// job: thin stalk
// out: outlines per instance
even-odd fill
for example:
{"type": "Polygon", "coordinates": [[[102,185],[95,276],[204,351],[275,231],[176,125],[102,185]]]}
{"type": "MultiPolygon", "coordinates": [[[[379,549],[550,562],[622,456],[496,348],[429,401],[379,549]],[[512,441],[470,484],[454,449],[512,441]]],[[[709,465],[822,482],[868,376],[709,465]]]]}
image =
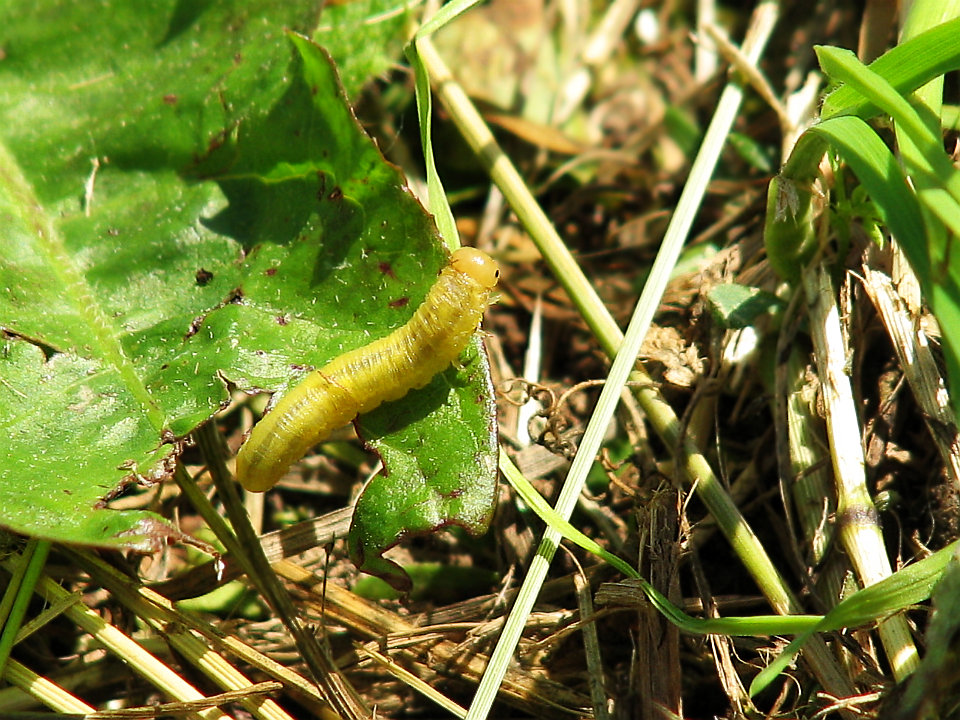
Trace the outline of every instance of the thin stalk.
{"type": "Polygon", "coordinates": [[[74,713],[82,716],[86,714],[96,712],[96,708],[87,704],[62,687],[39,675],[15,660],[10,659],[4,674],[4,680],[27,693],[41,703],[59,713],[63,714],[74,713]]]}
{"type": "Polygon", "coordinates": [[[777,436],[783,447],[778,449],[782,493],[786,503],[792,506],[800,528],[791,535],[800,538],[807,553],[798,558],[807,573],[818,567],[814,589],[826,608],[832,608],[841,597],[845,577],[851,568],[845,555],[829,552],[835,537],[835,525],[829,520],[836,516],[836,499],[830,466],[829,444],[823,419],[816,409],[816,387],[806,379],[809,356],[808,349],[790,345],[792,335],[779,338],[777,356],[790,355],[777,369],[777,436]]]}
{"type": "Polygon", "coordinates": [[[527,229],[553,273],[561,283],[588,324],[605,353],[612,358],[622,342],[623,334],[549,220],[525,183],[519,172],[499,146],[489,128],[463,89],[457,82],[429,39],[424,37],[417,42],[420,57],[428,71],[438,97],[448,110],[461,133],[506,198],[522,224],[527,229]]]}
{"type": "MultiPolygon", "coordinates": [[[[866,485],[865,462],[859,431],[860,426],[852,391],[845,369],[846,355],[833,288],[827,269],[818,263],[813,269],[805,269],[803,273],[804,289],[810,306],[810,323],[821,386],[838,497],[837,505],[838,535],[863,585],[869,586],[892,575],[878,520],[878,514],[866,485]]],[[[878,631],[895,676],[898,681],[914,671],[920,662],[904,615],[898,614],[880,623],[878,631]]]]}
{"type": "Polygon", "coordinates": [[[233,480],[224,463],[221,448],[222,439],[211,424],[205,424],[194,433],[236,534],[236,538],[226,528],[225,524],[203,495],[197,491],[192,479],[177,475],[180,487],[190,494],[192,502],[220,539],[241,564],[262,595],[290,632],[299,651],[302,655],[327,700],[338,714],[346,718],[366,718],[371,714],[354,688],[339,672],[328,653],[321,647],[315,634],[309,631],[296,609],[290,596],[273,571],[264,553],[259,537],[253,529],[239,496],[233,480]]]}
{"type": "Polygon", "coordinates": [[[5,617],[0,618],[0,672],[1,678],[18,632],[24,619],[28,605],[47,558],[51,545],[49,541],[30,539],[22,552],[2,604],[9,608],[9,613],[4,613],[5,617]]]}
{"type": "MultiPolygon", "coordinates": [[[[64,611],[64,616],[90,635],[99,643],[119,657],[153,686],[171,697],[181,701],[204,700],[205,696],[170,668],[117,628],[109,624],[97,613],[82,603],[68,603],[64,611]]],[[[45,575],[41,575],[36,585],[36,592],[50,603],[61,603],[69,599],[70,593],[45,575]]],[[[195,713],[189,713],[187,717],[208,720],[229,720],[218,708],[208,708],[195,713]]],[[[2,560],[0,566],[12,569],[9,560],[2,560]]]]}

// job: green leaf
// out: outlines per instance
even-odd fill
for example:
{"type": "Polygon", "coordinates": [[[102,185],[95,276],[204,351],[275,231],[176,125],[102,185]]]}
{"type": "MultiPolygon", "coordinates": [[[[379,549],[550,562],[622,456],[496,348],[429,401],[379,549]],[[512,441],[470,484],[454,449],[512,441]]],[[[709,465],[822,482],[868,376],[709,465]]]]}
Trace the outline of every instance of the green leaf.
{"type": "Polygon", "coordinates": [[[494,393],[481,344],[476,338],[464,355],[462,370],[451,369],[439,375],[420,393],[421,403],[397,409],[398,403],[390,403],[363,417],[359,425],[361,435],[376,438],[370,444],[380,455],[390,474],[377,475],[367,484],[358,502],[348,540],[352,559],[359,569],[383,578],[400,590],[410,590],[409,580],[394,562],[381,557],[381,553],[409,534],[424,532],[453,523],[460,525],[475,534],[487,528],[491,519],[496,488],[496,467],[498,452],[494,393]]]}
{"type": "Polygon", "coordinates": [[[771,153],[769,148],[746,134],[733,131],[728,135],[728,142],[733,150],[752,168],[764,174],[770,174],[774,169],[774,163],[771,158],[771,153]]]}
{"type": "MultiPolygon", "coordinates": [[[[862,65],[852,52],[837,48],[820,46],[815,48],[822,67],[831,77],[842,80],[873,101],[896,122],[901,131],[909,136],[916,149],[912,151],[906,165],[909,174],[915,179],[922,175],[932,186],[946,187],[952,193],[954,205],[960,197],[960,174],[943,151],[939,125],[934,130],[925,123],[917,110],[882,76],[862,65]]],[[[950,200],[950,195],[945,195],[941,200],[950,200]]]]}
{"type": "MultiPolygon", "coordinates": [[[[6,341],[0,361],[0,405],[7,430],[0,442],[0,524],[27,534],[92,545],[154,546],[171,532],[154,514],[113,512],[99,502],[136,476],[156,481],[168,470],[177,447],[168,443],[211,417],[228,398],[226,380],[245,390],[283,390],[308,371],[403,324],[422,300],[446,257],[432,222],[355,121],[325,53],[300,35],[285,36],[283,27],[311,29],[319,6],[213,0],[196,7],[170,2],[102,17],[93,5],[48,3],[0,12],[0,43],[8,54],[0,68],[0,327],[20,337],[6,341]]],[[[490,417],[477,418],[477,407],[489,410],[486,360],[473,357],[471,373],[444,374],[459,407],[473,418],[466,442],[489,431],[490,417]]],[[[452,452],[444,471],[461,477],[490,503],[494,460],[465,465],[452,452]]],[[[417,391],[391,407],[406,412],[411,425],[387,430],[387,435],[435,421],[436,398],[417,391]]],[[[436,457],[435,430],[421,429],[425,447],[407,450],[436,457]]],[[[480,532],[475,510],[468,519],[443,515],[436,524],[461,522],[480,532]]],[[[386,458],[391,477],[402,482],[405,467],[400,458],[386,458]]]]}
{"type": "MultiPolygon", "coordinates": [[[[912,218],[891,229],[901,245],[918,277],[923,294],[943,330],[944,359],[952,393],[951,401],[955,414],[960,415],[960,345],[957,341],[957,330],[960,326],[960,264],[951,259],[952,248],[960,232],[960,174],[942,148],[939,124],[927,108],[914,106],[898,93],[908,89],[895,85],[872,65],[866,69],[850,53],[832,48],[818,48],[818,55],[826,71],[847,83],[848,87],[871,101],[895,120],[902,143],[901,153],[923,211],[922,224],[912,218]],[[928,116],[925,122],[919,111],[925,108],[928,116]]],[[[941,72],[960,67],[960,44],[955,33],[960,27],[958,19],[927,31],[906,42],[902,47],[912,46],[916,52],[904,57],[904,61],[941,72]],[[954,35],[942,36],[944,26],[952,28],[954,35]]],[[[889,197],[875,199],[882,212],[895,212],[899,199],[889,197]]],[[[842,137],[873,135],[872,131],[864,127],[841,133],[842,137]]],[[[891,184],[896,194],[904,198],[904,190],[898,181],[891,184]]],[[[882,67],[888,76],[899,77],[902,70],[882,67]]],[[[883,163],[894,162],[890,156],[884,158],[883,163]]]]}
{"type": "MultiPolygon", "coordinates": [[[[899,94],[905,95],[947,72],[960,68],[960,18],[956,18],[928,30],[886,52],[869,65],[870,70],[884,77],[899,94]]],[[[868,120],[882,110],[854,87],[842,86],[830,94],[824,101],[821,111],[821,118],[826,119],[840,115],[855,115],[868,120]]]]}
{"type": "Polygon", "coordinates": [[[0,406],[8,431],[0,445],[1,524],[43,538],[149,549],[175,532],[150,513],[116,513],[100,506],[100,501],[138,476],[153,481],[164,475],[173,447],[165,444],[168,429],[187,428],[210,416],[226,394],[215,372],[191,372],[170,379],[163,370],[173,348],[180,349],[195,317],[221,303],[236,283],[237,248],[203,227],[202,218],[224,200],[215,183],[193,184],[179,177],[176,169],[205,151],[227,126],[274,99],[260,87],[274,90],[289,62],[289,51],[276,53],[284,43],[281,25],[303,26],[309,6],[268,20],[254,3],[237,12],[227,3],[209,3],[193,16],[174,3],[151,5],[149,9],[117,7],[107,22],[93,5],[52,3],[6,3],[0,14],[0,41],[6,56],[0,67],[0,228],[0,326],[42,346],[48,355],[17,340],[7,345],[0,367],[0,406]]]}
{"type": "MultiPolygon", "coordinates": [[[[851,168],[877,207],[880,217],[901,244],[922,248],[924,238],[923,219],[919,203],[895,157],[875,132],[861,119],[850,116],[842,116],[821,122],[808,130],[801,138],[784,171],[789,174],[794,168],[794,156],[808,154],[806,146],[816,147],[812,154],[821,153],[829,146],[834,149],[851,168]]],[[[910,258],[916,272],[920,274],[928,271],[929,260],[910,258]]]]}
{"type": "Polygon", "coordinates": [[[99,508],[99,502],[125,482],[133,481],[135,473],[160,472],[171,447],[162,446],[145,410],[132,393],[124,393],[118,369],[66,353],[57,354],[47,361],[39,347],[18,339],[7,339],[0,347],[0,409],[2,413],[3,461],[0,471],[0,521],[4,526],[51,539],[82,541],[87,538],[100,544],[154,550],[176,533],[156,514],[136,511],[119,513],[99,508]]]}
{"type": "MultiPolygon", "coordinates": [[[[771,263],[780,275],[789,280],[795,280],[801,267],[816,248],[811,205],[815,192],[812,185],[820,159],[828,149],[834,150],[850,167],[875,204],[879,216],[905,249],[925,248],[924,220],[920,205],[895,157],[873,130],[860,118],[853,116],[838,116],[813,126],[800,137],[781,173],[770,182],[765,223],[765,244],[771,263]]],[[[930,260],[924,252],[909,256],[915,270],[921,278],[930,271],[930,260]]]]}
{"type": "Polygon", "coordinates": [[[733,283],[725,283],[712,287],[707,294],[707,299],[711,312],[718,323],[724,328],[741,329],[750,326],[759,315],[781,309],[785,303],[774,295],[756,288],[733,283]]]}
{"type": "Polygon", "coordinates": [[[837,605],[813,627],[798,635],[776,659],[756,676],[751,684],[750,695],[754,696],[768,686],[789,664],[810,637],[815,633],[854,627],[870,623],[926,600],[942,577],[947,565],[956,555],[960,542],[954,542],[920,561],[906,567],[886,578],[853,594],[837,605]]]}
{"type": "Polygon", "coordinates": [[[327,50],[333,58],[347,96],[352,99],[356,98],[370,78],[384,75],[402,54],[405,40],[405,29],[411,22],[412,4],[398,3],[394,0],[351,0],[350,2],[326,3],[317,29],[311,38],[327,50]]]}
{"type": "Polygon", "coordinates": [[[960,563],[954,554],[933,594],[934,612],[926,631],[926,653],[917,670],[907,681],[907,687],[897,708],[890,716],[896,720],[915,718],[929,719],[955,716],[957,699],[960,688],[960,657],[957,640],[960,629],[960,563]]]}
{"type": "MultiPolygon", "coordinates": [[[[809,131],[824,135],[849,163],[871,195],[881,215],[905,252],[919,280],[923,294],[942,328],[945,366],[950,383],[952,407],[960,415],[960,347],[956,332],[960,325],[960,264],[950,258],[960,229],[960,175],[942,149],[939,136],[929,130],[915,109],[880,76],[863,67],[848,54],[821,48],[819,53],[828,68],[893,116],[902,132],[909,138],[908,167],[917,191],[908,187],[896,161],[874,132],[860,119],[839,117],[825,121],[809,131]]],[[[953,49],[950,62],[954,68],[960,63],[960,45],[953,36],[949,44],[953,49]]],[[[918,41],[937,31],[939,26],[916,37],[904,45],[918,41]]],[[[942,58],[941,48],[931,48],[929,53],[942,58]]],[[[933,64],[942,69],[942,62],[933,64]]],[[[955,22],[945,24],[954,28],[955,22]]]]}

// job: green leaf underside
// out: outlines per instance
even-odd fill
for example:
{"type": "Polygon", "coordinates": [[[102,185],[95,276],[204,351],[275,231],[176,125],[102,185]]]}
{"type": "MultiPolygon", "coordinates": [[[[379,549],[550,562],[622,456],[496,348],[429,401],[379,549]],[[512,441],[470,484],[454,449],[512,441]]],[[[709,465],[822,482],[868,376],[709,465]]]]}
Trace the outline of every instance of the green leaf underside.
{"type": "Polygon", "coordinates": [[[362,418],[358,430],[378,453],[390,472],[376,476],[365,487],[353,519],[349,540],[351,556],[359,569],[381,577],[397,588],[409,589],[409,581],[395,563],[380,556],[383,550],[397,543],[404,535],[427,531],[453,523],[464,527],[475,534],[489,525],[496,488],[497,436],[494,393],[479,338],[475,338],[461,359],[463,366],[440,374],[420,392],[422,402],[397,411],[391,406],[383,406],[362,418]],[[474,432],[486,424],[486,433],[474,432]],[[451,465],[460,469],[456,472],[448,472],[451,465]],[[379,549],[371,555],[369,548],[379,549]]]}
{"type": "MultiPolygon", "coordinates": [[[[98,501],[136,474],[155,479],[174,447],[161,444],[167,433],[182,436],[207,419],[228,399],[226,380],[246,390],[282,390],[307,371],[404,323],[421,301],[445,258],[431,221],[356,123],[324,53],[301,36],[285,36],[283,28],[313,28],[320,4],[233,3],[219,0],[193,8],[170,2],[102,18],[93,6],[48,4],[0,13],[0,44],[8,54],[0,68],[0,233],[0,327],[14,333],[0,357],[0,404],[11,441],[0,441],[0,524],[31,535],[94,545],[133,545],[123,534],[153,527],[148,546],[162,539],[157,515],[100,509],[98,501]],[[100,166],[88,191],[93,160],[100,166]]],[[[449,374],[461,407],[484,406],[488,381],[449,374]]],[[[489,508],[492,498],[489,462],[464,466],[452,462],[439,473],[473,474],[489,508]]],[[[489,453],[489,420],[475,418],[459,432],[489,453]]],[[[431,407],[427,394],[414,393],[382,411],[431,407]]]]}

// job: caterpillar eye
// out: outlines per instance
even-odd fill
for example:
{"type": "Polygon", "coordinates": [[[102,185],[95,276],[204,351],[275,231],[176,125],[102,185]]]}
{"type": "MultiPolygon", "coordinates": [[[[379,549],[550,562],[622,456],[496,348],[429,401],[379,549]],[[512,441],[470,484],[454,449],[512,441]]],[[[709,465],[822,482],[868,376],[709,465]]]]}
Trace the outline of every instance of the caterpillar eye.
{"type": "Polygon", "coordinates": [[[499,267],[495,260],[482,251],[473,248],[463,247],[454,252],[450,261],[451,266],[456,270],[469,276],[484,288],[494,288],[499,280],[499,267]]]}

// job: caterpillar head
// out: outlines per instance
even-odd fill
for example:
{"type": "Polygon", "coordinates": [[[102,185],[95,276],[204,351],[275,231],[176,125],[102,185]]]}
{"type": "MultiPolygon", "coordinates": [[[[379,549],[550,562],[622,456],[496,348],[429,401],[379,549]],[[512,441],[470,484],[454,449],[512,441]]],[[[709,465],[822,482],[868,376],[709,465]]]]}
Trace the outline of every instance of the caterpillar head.
{"type": "Polygon", "coordinates": [[[468,247],[462,247],[455,251],[452,256],[450,262],[451,267],[459,272],[463,273],[471,278],[484,288],[494,288],[499,280],[499,265],[489,255],[477,249],[468,247]]]}

